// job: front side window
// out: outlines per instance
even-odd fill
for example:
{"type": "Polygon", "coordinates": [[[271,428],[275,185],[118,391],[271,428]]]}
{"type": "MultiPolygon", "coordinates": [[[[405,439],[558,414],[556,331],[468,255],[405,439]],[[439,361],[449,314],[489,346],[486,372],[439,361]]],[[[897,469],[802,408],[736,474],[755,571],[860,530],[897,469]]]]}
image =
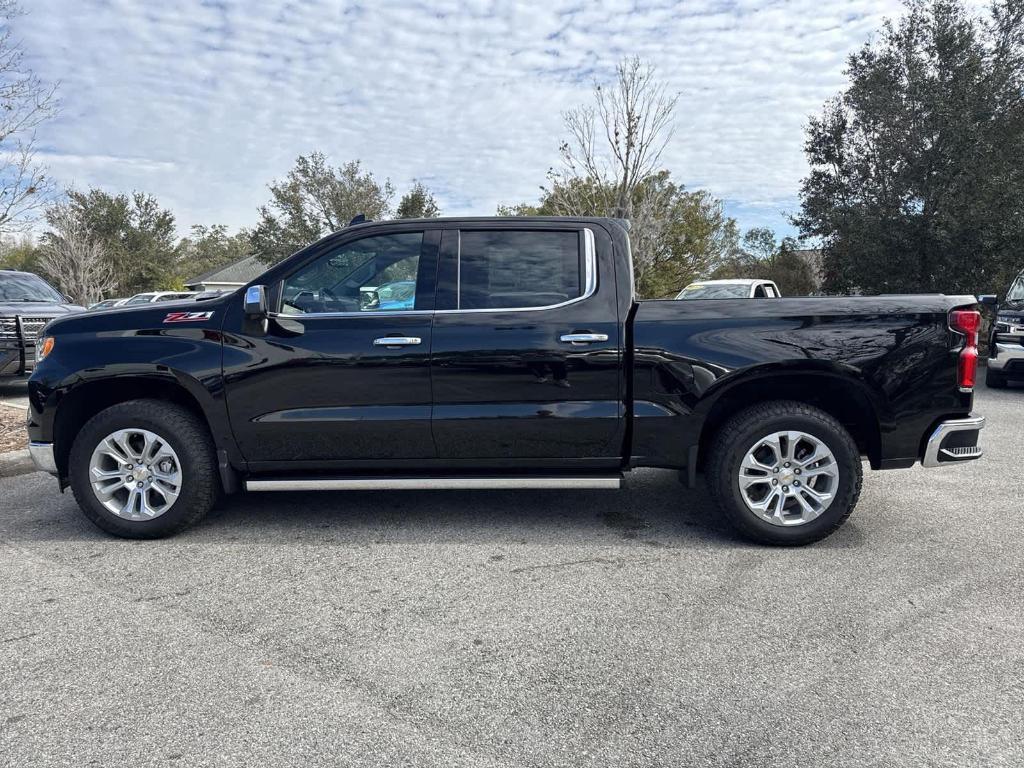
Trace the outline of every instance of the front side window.
{"type": "Polygon", "coordinates": [[[415,309],[418,273],[423,242],[423,232],[408,232],[367,237],[344,245],[322,256],[285,279],[282,292],[282,314],[401,311],[415,309]]]}
{"type": "Polygon", "coordinates": [[[464,231],[460,232],[458,287],[458,309],[507,309],[551,306],[582,297],[586,282],[584,260],[581,256],[581,235],[575,231],[464,231]]]}

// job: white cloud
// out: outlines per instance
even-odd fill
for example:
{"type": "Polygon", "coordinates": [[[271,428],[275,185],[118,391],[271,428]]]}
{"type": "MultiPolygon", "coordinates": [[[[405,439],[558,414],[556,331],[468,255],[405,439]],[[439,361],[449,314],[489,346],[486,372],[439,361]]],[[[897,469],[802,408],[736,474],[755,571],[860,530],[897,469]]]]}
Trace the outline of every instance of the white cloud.
{"type": "Polygon", "coordinates": [[[298,154],[321,148],[336,164],[359,157],[377,175],[390,177],[401,190],[417,177],[437,190],[445,213],[491,214],[498,203],[532,200],[556,156],[563,109],[588,100],[591,78],[608,78],[620,56],[637,53],[656,65],[671,89],[681,92],[676,132],[664,160],[678,179],[726,198],[742,225],[786,226],[781,212],[795,210],[798,184],[806,169],[801,149],[806,119],[842,86],[844,58],[901,7],[898,0],[690,0],[686,2],[550,0],[530,3],[442,1],[342,3],[325,0],[160,0],[32,0],[29,14],[14,22],[38,75],[61,82],[63,114],[39,132],[50,166],[61,182],[116,190],[145,189],[175,211],[182,229],[193,223],[253,224],[270,179],[282,177],[298,154]]]}

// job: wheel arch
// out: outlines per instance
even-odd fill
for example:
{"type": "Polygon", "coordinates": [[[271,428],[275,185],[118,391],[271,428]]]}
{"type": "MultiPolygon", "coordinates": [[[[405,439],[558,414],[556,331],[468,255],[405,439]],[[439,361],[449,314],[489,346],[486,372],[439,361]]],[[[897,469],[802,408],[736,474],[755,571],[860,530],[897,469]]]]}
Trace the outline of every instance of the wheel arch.
{"type": "Polygon", "coordinates": [[[773,400],[787,400],[801,402],[820,409],[837,419],[852,436],[861,454],[867,456],[872,467],[877,469],[881,462],[881,405],[877,396],[856,374],[831,367],[792,367],[780,368],[767,366],[738,375],[725,377],[705,395],[697,409],[703,416],[697,456],[706,457],[714,435],[732,415],[752,405],[773,400]]]}
{"type": "Polygon", "coordinates": [[[81,378],[62,389],[54,415],[52,431],[56,464],[60,478],[66,478],[68,473],[68,460],[75,435],[88,420],[106,408],[128,400],[149,399],[174,403],[195,414],[206,427],[218,453],[230,449],[230,441],[225,440],[224,430],[228,428],[222,402],[211,394],[199,381],[188,375],[162,366],[147,370],[137,370],[94,378],[81,378]]]}

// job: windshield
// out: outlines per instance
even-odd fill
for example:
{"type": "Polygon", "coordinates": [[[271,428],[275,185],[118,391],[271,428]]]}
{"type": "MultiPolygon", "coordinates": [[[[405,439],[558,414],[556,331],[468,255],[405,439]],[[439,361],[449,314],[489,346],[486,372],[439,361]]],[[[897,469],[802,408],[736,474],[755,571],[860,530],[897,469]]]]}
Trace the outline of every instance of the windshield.
{"type": "Polygon", "coordinates": [[[64,297],[40,278],[34,275],[26,274],[0,272],[0,301],[15,302],[26,302],[65,303],[64,297]]]}
{"type": "Polygon", "coordinates": [[[697,299],[717,299],[748,298],[750,293],[750,286],[743,284],[710,284],[694,283],[687,286],[677,295],[676,299],[690,300],[697,299]]]}
{"type": "Polygon", "coordinates": [[[1006,299],[1007,302],[1024,302],[1024,273],[1021,273],[1012,284],[1007,294],[1006,299]]]}
{"type": "Polygon", "coordinates": [[[134,305],[150,303],[155,296],[152,294],[141,294],[131,298],[127,303],[126,301],[126,306],[130,305],[134,305]]]}

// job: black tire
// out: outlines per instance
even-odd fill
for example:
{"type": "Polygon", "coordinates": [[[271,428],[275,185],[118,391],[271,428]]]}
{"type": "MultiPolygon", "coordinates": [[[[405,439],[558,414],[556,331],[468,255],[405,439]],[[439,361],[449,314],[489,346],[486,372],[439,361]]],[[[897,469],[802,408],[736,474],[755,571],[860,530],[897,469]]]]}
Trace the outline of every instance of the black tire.
{"type": "Polygon", "coordinates": [[[753,406],[739,413],[724,424],[713,438],[707,464],[709,488],[725,518],[742,536],[757,542],[772,545],[797,546],[819,541],[836,531],[852,513],[860,494],[863,474],[861,460],[856,443],[839,422],[827,413],[803,403],[792,401],[770,401],[753,406]],[[801,431],[823,442],[831,451],[835,458],[839,476],[833,500],[820,516],[803,524],[791,526],[774,525],[760,518],[746,506],[739,488],[740,465],[746,453],[760,440],[773,433],[786,430],[801,431]]]}
{"type": "Polygon", "coordinates": [[[992,370],[993,369],[986,368],[985,382],[987,387],[993,389],[1003,389],[1007,387],[1007,379],[1005,375],[992,370]]]}
{"type": "Polygon", "coordinates": [[[214,447],[205,424],[186,408],[158,400],[132,400],[112,406],[98,413],[81,428],[72,446],[69,459],[69,479],[75,497],[84,515],[103,530],[117,536],[136,539],[152,539],[173,535],[199,522],[212,507],[220,492],[220,484],[214,447]],[[167,511],[153,519],[136,521],[119,517],[104,507],[93,491],[90,479],[90,460],[97,445],[115,431],[128,428],[146,429],[166,440],[180,460],[181,493],[167,511]]]}

